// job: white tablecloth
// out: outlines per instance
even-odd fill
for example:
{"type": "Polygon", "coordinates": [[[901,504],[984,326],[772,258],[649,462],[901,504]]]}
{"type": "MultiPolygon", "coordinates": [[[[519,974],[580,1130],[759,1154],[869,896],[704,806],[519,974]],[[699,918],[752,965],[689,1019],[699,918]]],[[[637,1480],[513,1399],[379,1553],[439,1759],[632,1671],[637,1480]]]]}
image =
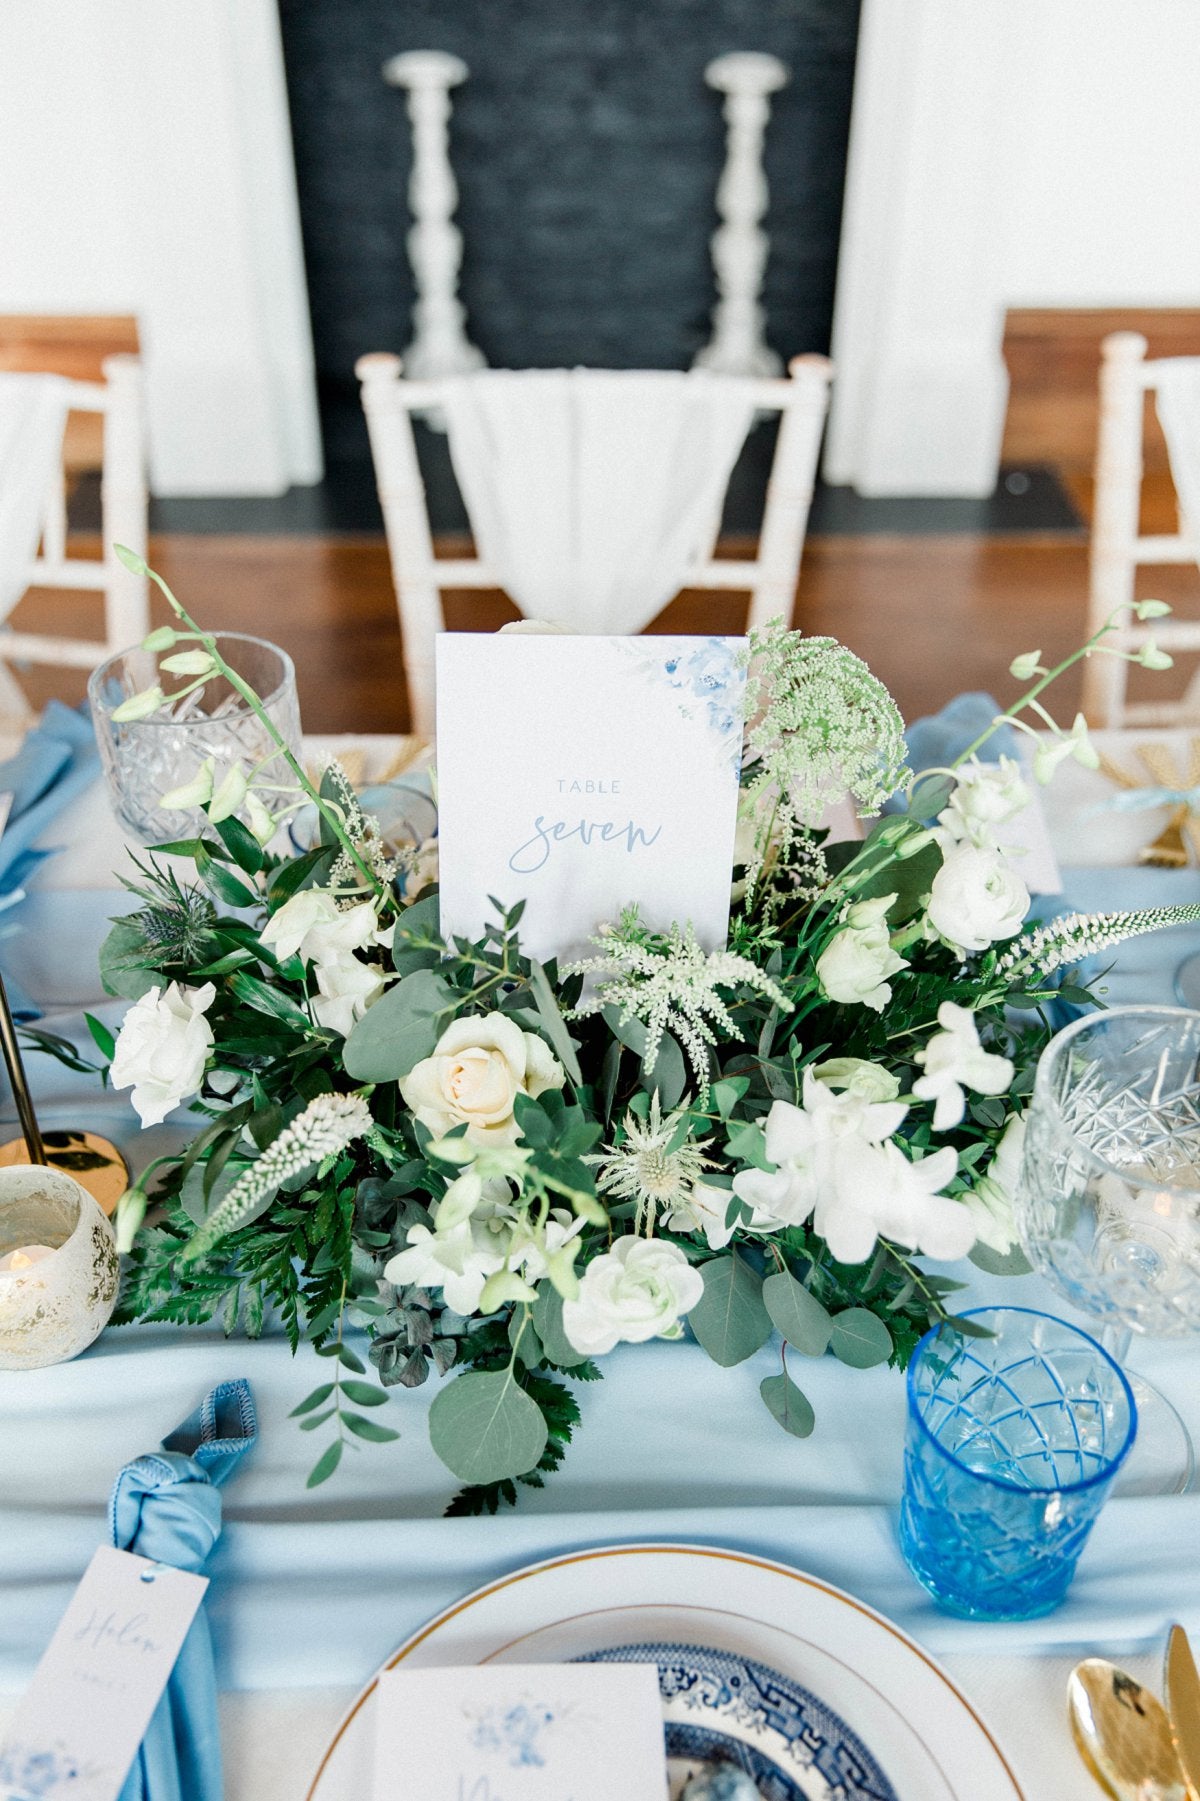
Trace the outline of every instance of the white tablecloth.
{"type": "MultiPolygon", "coordinates": [[[[902,1383],[889,1371],[849,1372],[830,1358],[804,1368],[804,1385],[819,1415],[816,1434],[804,1443],[783,1436],[767,1417],[754,1390],[773,1362],[770,1350],[732,1371],[717,1370],[696,1346],[652,1344],[606,1358],[604,1382],[581,1390],[585,1423],[561,1473],[508,1516],[474,1521],[438,1517],[455,1484],[428,1448],[422,1416],[434,1389],[395,1395],[385,1416],[403,1428],[401,1441],[348,1458],[331,1485],[309,1494],[302,1484],[314,1447],[285,1416],[315,1381],[311,1356],[294,1361],[278,1338],[252,1346],[206,1331],[137,1328],[108,1333],[86,1358],[54,1370],[4,1378],[0,1411],[0,1693],[21,1687],[102,1529],[105,1497],[121,1462],[154,1446],[216,1380],[243,1373],[252,1380],[263,1428],[260,1445],[226,1493],[226,1531],[216,1557],[210,1606],[224,1687],[230,1797],[298,1797],[343,1700],[412,1627],[469,1588],[525,1561],[575,1546],[631,1537],[729,1542],[792,1562],[855,1592],[893,1617],[937,1653],[991,1723],[1033,1801],[1083,1801],[1095,1792],[1071,1749],[1062,1700],[1069,1663],[1089,1651],[1112,1655],[1152,1683],[1171,1618],[1200,1633],[1200,1569],[1191,1552],[1200,1528],[1200,1497],[1115,1500],[1102,1516],[1066,1606],[1046,1622],[986,1629],[942,1616],[906,1573],[893,1540],[904,1406],[902,1383]]],[[[98,793],[63,816],[53,837],[68,848],[41,870],[16,955],[22,980],[54,1005],[73,1007],[96,997],[93,957],[107,911],[121,904],[113,878],[121,841],[98,793]]],[[[1170,969],[1200,933],[1133,946],[1110,983],[1113,998],[1168,999],[1170,969]]],[[[37,1071],[50,1123],[120,1118],[121,1102],[99,1096],[55,1065],[37,1071]]],[[[1194,1351],[1148,1346],[1138,1361],[1200,1429],[1194,1351]]],[[[1104,873],[1075,881],[1071,899],[1099,906],[1113,879],[1104,873]]],[[[1032,1280],[1003,1286],[1003,1297],[1063,1309],[1032,1280]]],[[[1163,878],[1162,899],[1191,898],[1200,878],[1189,872],[1163,878]]]]}

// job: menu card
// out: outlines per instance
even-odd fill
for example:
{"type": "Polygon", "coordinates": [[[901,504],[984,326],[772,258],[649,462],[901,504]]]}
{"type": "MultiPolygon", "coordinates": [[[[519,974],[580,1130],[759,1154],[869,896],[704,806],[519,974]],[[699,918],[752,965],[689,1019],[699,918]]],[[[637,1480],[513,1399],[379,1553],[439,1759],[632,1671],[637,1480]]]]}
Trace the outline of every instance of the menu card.
{"type": "Polygon", "coordinates": [[[439,1669],[400,1668],[384,1672],[378,1683],[374,1801],[551,1801],[667,1801],[666,1758],[657,1666],[643,1663],[463,1666],[439,1669]]]}
{"type": "Polygon", "coordinates": [[[636,902],[644,922],[659,930],[690,921],[705,949],[723,948],[727,930],[743,730],[744,638],[442,634],[437,639],[437,746],[441,928],[444,936],[479,937],[499,904],[527,903],[519,930],[524,949],[540,958],[586,954],[591,934],[636,902]]]}

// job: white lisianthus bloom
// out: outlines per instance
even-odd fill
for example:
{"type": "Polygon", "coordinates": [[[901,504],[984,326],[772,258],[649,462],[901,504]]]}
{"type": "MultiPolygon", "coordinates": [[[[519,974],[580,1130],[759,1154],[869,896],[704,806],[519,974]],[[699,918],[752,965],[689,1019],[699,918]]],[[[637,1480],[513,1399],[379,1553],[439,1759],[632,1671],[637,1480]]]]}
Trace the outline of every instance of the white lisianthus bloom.
{"type": "Polygon", "coordinates": [[[765,1136],[766,1157],[779,1167],[773,1173],[755,1169],[741,1171],[733,1178],[734,1193],[766,1218],[785,1225],[801,1225],[812,1215],[822,1197],[837,1193],[844,1148],[851,1144],[876,1145],[891,1137],[906,1117],[907,1107],[902,1102],[874,1103],[852,1092],[836,1093],[805,1071],[802,1107],[779,1099],[774,1102],[767,1117],[765,1136]]]}
{"type": "Polygon", "coordinates": [[[384,1269],[384,1280],[398,1287],[442,1288],[446,1304],[457,1314],[469,1316],[477,1310],[487,1279],[505,1266],[504,1242],[484,1224],[467,1217],[445,1231],[432,1231],[421,1223],[408,1228],[408,1248],[394,1255],[384,1269]]]}
{"type": "Polygon", "coordinates": [[[400,1094],[417,1119],[439,1137],[466,1123],[468,1139],[476,1143],[515,1143],[521,1135],[512,1110],[518,1091],[535,1097],[549,1089],[562,1089],[565,1073],[540,1036],[523,1031],[513,1020],[497,1011],[485,1016],[456,1020],[444,1031],[432,1054],[399,1081],[400,1094]]]}
{"type": "Polygon", "coordinates": [[[679,1337],[684,1315],[698,1303],[704,1288],[700,1273],[688,1263],[679,1247],[664,1241],[627,1235],[616,1240],[611,1251],[594,1259],[581,1274],[577,1299],[563,1302],[563,1329],[575,1349],[588,1356],[606,1354],[619,1342],[644,1342],[656,1337],[679,1337]]]}
{"type": "Polygon", "coordinates": [[[324,889],[312,888],[295,894],[267,920],[260,934],[261,940],[283,960],[299,954],[309,932],[322,925],[327,925],[336,917],[338,909],[334,897],[324,889]]]}
{"type": "Polygon", "coordinates": [[[880,1013],[892,996],[888,978],[908,965],[891,947],[886,918],[886,912],[896,897],[890,895],[856,904],[850,908],[845,925],[834,935],[816,963],[815,968],[822,990],[828,999],[841,1004],[860,1004],[880,1013]]]}
{"type": "Polygon", "coordinates": [[[132,1101],[144,1128],[158,1123],[186,1097],[199,1090],[215,1036],[205,1014],[216,995],[214,983],[195,988],[173,982],[163,990],[153,989],[131,1006],[118,1035],[111,1065],[111,1079],[115,1089],[132,1088],[132,1101]]]}
{"type": "Polygon", "coordinates": [[[350,954],[314,964],[318,995],[311,1000],[311,1011],[316,1024],[346,1037],[367,1009],[383,992],[386,984],[383,970],[362,961],[350,954]]]}
{"type": "Polygon", "coordinates": [[[865,1101],[884,1102],[895,1100],[900,1091],[900,1080],[882,1064],[850,1056],[827,1060],[812,1066],[812,1074],[819,1081],[836,1091],[846,1091],[865,1101]]]}
{"type": "Polygon", "coordinates": [[[1029,894],[1019,875],[998,851],[965,843],[956,846],[947,853],[932,883],[927,915],[929,926],[950,948],[965,954],[982,951],[992,944],[1013,937],[1022,926],[1029,903],[1029,894]]]}
{"type": "Polygon", "coordinates": [[[1000,1254],[1009,1252],[1019,1241],[1014,1218],[1014,1199],[1019,1178],[1026,1126],[1024,1114],[1014,1112],[1009,1116],[987,1171],[976,1181],[973,1191],[962,1197],[973,1219],[978,1239],[1000,1254]]]}
{"type": "Polygon", "coordinates": [[[939,1193],[957,1173],[957,1152],[948,1146],[917,1162],[910,1161],[896,1143],[869,1144],[860,1139],[846,1142],[840,1149],[836,1181],[821,1191],[812,1224],[841,1263],[861,1263],[871,1255],[879,1237],[939,1260],[954,1260],[966,1255],[977,1235],[971,1212],[959,1201],[939,1193]]]}
{"type": "Polygon", "coordinates": [[[946,1131],[963,1120],[966,1105],[965,1088],[990,1097],[1006,1094],[1014,1077],[1014,1066],[1008,1058],[983,1050],[972,1012],[947,1000],[940,1005],[937,1017],[942,1030],[934,1034],[914,1059],[926,1071],[913,1085],[914,1096],[934,1103],[933,1127],[937,1131],[946,1131]]]}
{"type": "Polygon", "coordinates": [[[335,962],[356,950],[369,948],[386,940],[386,934],[381,934],[374,906],[365,901],[341,910],[333,895],[324,889],[308,889],[294,895],[268,920],[261,933],[262,940],[283,960],[298,954],[305,963],[335,962]]]}
{"type": "Polygon", "coordinates": [[[1030,791],[1022,779],[1020,765],[1013,758],[1001,757],[997,763],[985,763],[972,759],[956,771],[956,786],[945,809],[937,817],[946,844],[966,842],[981,848],[997,848],[997,828],[1013,818],[1030,803],[1030,791]]]}

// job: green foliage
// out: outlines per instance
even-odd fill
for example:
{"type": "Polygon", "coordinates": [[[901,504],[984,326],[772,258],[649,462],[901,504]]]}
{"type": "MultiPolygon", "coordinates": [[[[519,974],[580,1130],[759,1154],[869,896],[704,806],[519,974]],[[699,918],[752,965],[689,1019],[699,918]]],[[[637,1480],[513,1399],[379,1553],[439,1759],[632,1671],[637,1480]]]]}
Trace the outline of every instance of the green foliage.
{"type": "Polygon", "coordinates": [[[491,1372],[467,1371],[450,1382],[435,1398],[429,1416],[430,1436],[434,1449],[450,1470],[471,1486],[486,1485],[527,1474],[536,1467],[546,1447],[548,1428],[542,1411],[518,1383],[511,1370],[491,1372]]]}
{"type": "Polygon", "coordinates": [[[777,1423],[791,1435],[800,1438],[809,1437],[815,1426],[815,1416],[811,1403],[784,1370],[776,1376],[765,1378],[760,1385],[760,1396],[777,1423]]]}
{"type": "Polygon", "coordinates": [[[713,1361],[725,1368],[747,1359],[766,1342],[772,1330],[772,1320],[763,1299],[763,1280],[745,1259],[735,1252],[705,1262],[700,1269],[704,1284],[703,1296],[687,1317],[692,1332],[713,1361]]]}

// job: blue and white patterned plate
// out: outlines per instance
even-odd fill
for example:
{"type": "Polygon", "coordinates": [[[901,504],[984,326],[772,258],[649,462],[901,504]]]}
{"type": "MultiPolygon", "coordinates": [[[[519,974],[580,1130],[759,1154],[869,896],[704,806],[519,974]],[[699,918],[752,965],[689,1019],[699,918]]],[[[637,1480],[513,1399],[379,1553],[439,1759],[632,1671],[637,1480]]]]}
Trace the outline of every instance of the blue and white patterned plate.
{"type": "Polygon", "coordinates": [[[610,1648],[577,1660],[592,1662],[656,1662],[659,1672],[672,1796],[677,1795],[689,1775],[715,1762],[731,1762],[751,1776],[764,1801],[898,1801],[893,1787],[863,1743],[826,1704],[793,1681],[760,1663],[726,1651],[690,1645],[651,1642],[610,1648]]]}

